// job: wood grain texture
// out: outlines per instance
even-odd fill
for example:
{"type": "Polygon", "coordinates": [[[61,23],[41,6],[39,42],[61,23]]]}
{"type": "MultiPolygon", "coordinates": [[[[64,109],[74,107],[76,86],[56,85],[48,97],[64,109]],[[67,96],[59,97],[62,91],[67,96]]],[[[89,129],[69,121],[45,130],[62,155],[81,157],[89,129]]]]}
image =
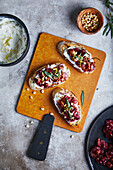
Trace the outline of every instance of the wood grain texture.
{"type": "Polygon", "coordinates": [[[106,56],[105,52],[80,44],[81,45],[85,47],[92,55],[94,57],[96,57],[100,59],[100,61],[94,59],[96,64],[96,70],[91,74],[86,75],[75,70],[58,52],[56,48],[57,45],[59,41],[68,41],[68,40],[46,33],[42,33],[40,36],[31,64],[25,80],[21,94],[16,108],[18,113],[31,117],[35,119],[42,120],[44,114],[47,114],[51,112],[54,113],[55,119],[54,125],[70,130],[76,132],[81,132],[84,126],[85,122],[90,106],[100,75],[106,56]],[[32,75],[35,71],[37,69],[45,65],[53,63],[59,63],[57,62],[63,63],[69,68],[71,72],[71,77],[63,84],[58,86],[73,92],[77,97],[83,111],[83,116],[80,124],[74,127],[72,127],[66,122],[65,121],[57,111],[57,110],[54,105],[52,99],[52,91],[57,87],[54,87],[44,90],[44,93],[39,92],[41,91],[36,91],[36,94],[32,94],[33,90],[31,89],[28,91],[25,89],[30,87],[28,85],[28,80],[32,75]],[[81,100],[81,95],[83,89],[85,97],[83,106],[82,107],[81,100]],[[41,107],[45,108],[44,112],[40,110],[41,107]],[[29,96],[33,96],[33,99],[30,99],[29,96]]]}

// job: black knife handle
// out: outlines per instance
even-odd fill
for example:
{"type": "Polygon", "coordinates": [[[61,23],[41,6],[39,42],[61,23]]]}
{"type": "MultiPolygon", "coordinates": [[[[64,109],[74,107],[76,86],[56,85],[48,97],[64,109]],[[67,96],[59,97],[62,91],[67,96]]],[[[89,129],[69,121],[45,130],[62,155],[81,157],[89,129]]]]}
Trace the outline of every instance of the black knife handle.
{"type": "Polygon", "coordinates": [[[51,134],[54,121],[55,118],[53,118],[55,117],[49,114],[47,114],[45,115],[44,116],[38,131],[35,135],[35,136],[31,144],[27,153],[28,156],[32,158],[40,161],[44,161],[45,160],[48,148],[51,134]]]}

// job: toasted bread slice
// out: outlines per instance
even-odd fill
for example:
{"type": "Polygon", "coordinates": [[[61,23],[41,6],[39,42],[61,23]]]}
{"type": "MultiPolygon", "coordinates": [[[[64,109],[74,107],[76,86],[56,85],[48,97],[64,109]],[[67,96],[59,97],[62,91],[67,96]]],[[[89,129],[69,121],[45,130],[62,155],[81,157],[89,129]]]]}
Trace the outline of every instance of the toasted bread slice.
{"type": "Polygon", "coordinates": [[[37,70],[35,72],[32,77],[29,78],[29,85],[31,89],[36,90],[46,89],[51,87],[59,85],[65,82],[70,76],[70,71],[66,65],[61,63],[57,63],[53,64],[49,64],[40,68],[37,70]]]}
{"type": "Polygon", "coordinates": [[[56,107],[60,115],[62,115],[65,120],[66,121],[67,121],[69,125],[74,126],[80,123],[82,117],[82,113],[81,108],[78,102],[77,98],[74,93],[71,92],[66,89],[60,88],[58,87],[54,89],[52,93],[52,97],[54,104],[56,107]]]}
{"type": "Polygon", "coordinates": [[[60,54],[65,57],[65,59],[69,61],[74,68],[83,73],[87,73],[85,74],[92,73],[95,69],[95,63],[92,57],[92,56],[85,48],[78,44],[73,42],[60,41],[57,46],[57,49],[60,54]]]}

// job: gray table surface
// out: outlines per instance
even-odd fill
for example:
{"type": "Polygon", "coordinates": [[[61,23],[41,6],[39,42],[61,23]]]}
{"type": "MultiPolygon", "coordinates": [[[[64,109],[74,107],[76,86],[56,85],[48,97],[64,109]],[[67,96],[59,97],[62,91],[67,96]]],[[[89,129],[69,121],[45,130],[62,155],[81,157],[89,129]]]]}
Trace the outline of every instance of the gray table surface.
{"type": "Polygon", "coordinates": [[[84,8],[89,7],[94,7],[101,11],[104,17],[104,25],[106,24],[105,11],[105,7],[100,0],[91,1],[91,0],[84,1],[84,0],[26,0],[0,0],[0,13],[7,13],[15,15],[21,19],[26,25],[29,31],[30,37],[30,48],[28,53],[24,60],[23,60],[18,64],[14,66],[8,67],[0,67],[0,169],[7,170],[75,170],[88,170],[89,168],[86,160],[84,151],[85,139],[87,131],[95,117],[105,109],[113,104],[113,40],[111,40],[110,35],[106,36],[108,37],[102,36],[103,29],[95,35],[86,35],[80,32],[76,26],[76,17],[79,11],[84,8]],[[84,128],[82,132],[78,133],[72,132],[56,126],[53,129],[49,147],[46,160],[43,162],[36,161],[31,159],[26,156],[26,152],[29,146],[31,140],[36,129],[38,125],[39,121],[18,114],[15,109],[24,80],[34,51],[38,36],[41,32],[45,32],[68,39],[99,49],[105,51],[107,55],[104,66],[102,70],[100,78],[97,86],[100,90],[96,90],[91,104],[84,128]],[[29,128],[25,128],[25,123],[30,125],[29,128]],[[33,120],[33,125],[28,123],[33,120]],[[70,135],[74,135],[74,138],[70,138],[70,135]]]}

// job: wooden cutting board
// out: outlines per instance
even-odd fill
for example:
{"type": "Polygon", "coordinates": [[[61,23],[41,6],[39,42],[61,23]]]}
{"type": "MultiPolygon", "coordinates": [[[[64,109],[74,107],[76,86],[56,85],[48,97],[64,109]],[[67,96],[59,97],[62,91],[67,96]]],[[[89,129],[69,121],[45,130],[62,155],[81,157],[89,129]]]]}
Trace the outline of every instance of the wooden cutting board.
{"type": "Polygon", "coordinates": [[[70,130],[76,132],[81,132],[83,128],[89,109],[99,78],[106,56],[105,52],[80,44],[83,46],[91,53],[93,57],[97,57],[100,61],[96,59],[95,60],[96,66],[96,70],[91,74],[83,74],[79,72],[70,65],[58,52],[56,48],[57,45],[59,41],[65,40],[67,40],[47,33],[42,33],[40,36],[30,67],[26,77],[20,97],[16,108],[18,113],[31,117],[35,119],[42,120],[44,114],[47,114],[51,112],[54,113],[55,120],[54,125],[70,130]],[[81,94],[83,89],[85,96],[84,103],[81,107],[83,111],[83,116],[80,124],[74,127],[72,127],[66,122],[65,121],[57,111],[53,103],[51,95],[52,91],[56,88],[54,87],[44,90],[44,93],[39,92],[41,91],[36,91],[36,94],[33,94],[33,90],[31,89],[29,87],[28,82],[29,77],[31,77],[35,70],[43,66],[52,63],[63,63],[67,65],[71,72],[71,77],[63,84],[58,86],[67,89],[73,92],[77,97],[79,101],[79,102],[81,106],[81,94]],[[29,96],[33,96],[33,99],[30,99],[29,96]],[[39,108],[44,108],[45,110],[43,111],[39,108]],[[29,88],[28,92],[26,88],[29,88]]]}

